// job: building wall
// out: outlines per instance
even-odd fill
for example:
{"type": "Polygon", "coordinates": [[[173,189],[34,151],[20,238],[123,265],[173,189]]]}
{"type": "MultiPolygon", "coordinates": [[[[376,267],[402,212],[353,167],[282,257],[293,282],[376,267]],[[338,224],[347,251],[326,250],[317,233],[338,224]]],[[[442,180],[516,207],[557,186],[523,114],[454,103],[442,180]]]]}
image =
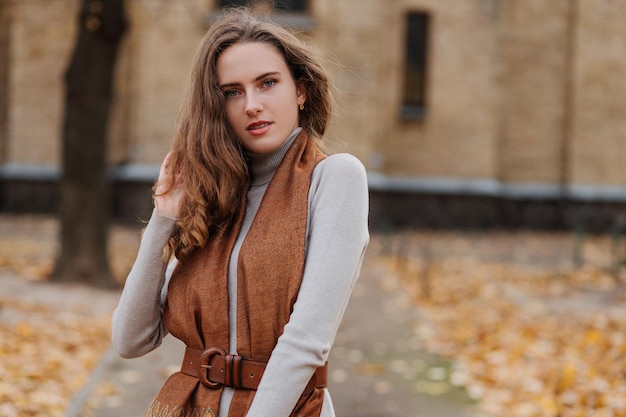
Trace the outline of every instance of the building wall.
{"type": "Polygon", "coordinates": [[[127,2],[127,10],[131,26],[122,48],[122,61],[118,69],[117,100],[114,117],[114,131],[112,135],[111,158],[113,163],[159,164],[171,143],[175,130],[177,113],[185,93],[193,55],[205,29],[203,18],[207,10],[198,3],[160,0],[136,0],[127,2]]]}
{"type": "Polygon", "coordinates": [[[65,0],[51,0],[47,1],[13,1],[8,3],[11,15],[9,61],[9,101],[7,119],[6,156],[5,162],[47,167],[57,166],[59,162],[60,148],[59,134],[61,129],[63,102],[62,78],[69,61],[75,30],[74,22],[77,9],[77,2],[65,0]]]}
{"type": "Polygon", "coordinates": [[[9,100],[8,96],[9,90],[9,84],[8,80],[9,70],[9,62],[10,28],[11,22],[8,4],[5,2],[0,2],[0,165],[5,159],[7,136],[7,117],[9,100]]]}
{"type": "Polygon", "coordinates": [[[626,17],[626,1],[620,0],[607,1],[579,0],[579,10],[575,17],[576,21],[575,36],[576,41],[572,71],[574,80],[572,106],[572,126],[571,131],[569,180],[574,184],[612,186],[624,187],[626,183],[626,116],[626,26],[623,21],[626,17]]]}
{"type": "Polygon", "coordinates": [[[379,65],[381,61],[387,61],[390,50],[389,32],[383,29],[391,19],[392,9],[387,3],[374,0],[362,0],[357,8],[352,1],[323,0],[319,2],[312,2],[319,6],[314,8],[315,31],[311,35],[315,43],[325,52],[328,59],[336,64],[330,66],[336,90],[337,109],[327,140],[339,150],[347,150],[357,156],[366,164],[370,164],[377,145],[377,138],[384,137],[388,129],[389,88],[381,88],[389,78],[390,68],[379,65]]]}
{"type": "MultiPolygon", "coordinates": [[[[127,162],[155,164],[161,159],[171,140],[175,127],[176,114],[186,87],[187,74],[194,51],[204,31],[203,16],[206,9],[190,9],[188,2],[178,2],[137,0],[128,2],[127,10],[131,28],[123,42],[121,55],[116,74],[116,90],[110,141],[110,158],[113,165],[127,162]]],[[[26,0],[9,2],[11,20],[8,77],[9,88],[5,143],[7,150],[5,163],[24,165],[59,167],[64,93],[63,76],[72,52],[78,1],[72,0],[57,0],[45,1],[26,0]]]]}
{"type": "Polygon", "coordinates": [[[523,2],[502,2],[501,60],[502,70],[502,121],[500,165],[501,179],[507,183],[563,184],[586,193],[590,188],[621,187],[626,186],[626,173],[622,166],[626,150],[626,67],[626,27],[622,24],[626,13],[626,1],[558,0],[548,2],[530,0],[523,2]]]}
{"type": "MultiPolygon", "coordinates": [[[[626,0],[310,0],[310,25],[298,34],[318,46],[332,62],[330,69],[336,88],[337,108],[326,139],[334,150],[352,152],[365,163],[375,190],[470,194],[559,199],[565,189],[582,198],[626,201],[626,116],[626,0]],[[422,120],[409,121],[401,119],[406,15],[413,10],[429,13],[431,20],[428,61],[427,112],[422,120]]],[[[207,17],[216,13],[216,0],[174,1],[161,0],[127,0],[130,29],[124,41],[116,76],[116,95],[112,118],[109,157],[112,165],[124,168],[148,167],[138,179],[149,182],[170,145],[175,130],[177,111],[184,97],[193,55],[207,27],[207,17]]],[[[7,166],[59,168],[63,98],[63,75],[73,46],[75,17],[79,0],[9,0],[1,3],[0,18],[8,16],[11,24],[0,27],[0,165],[0,175],[7,166]]]]}
{"type": "Polygon", "coordinates": [[[565,139],[564,124],[566,120],[566,103],[568,39],[568,6],[571,0],[556,0],[548,2],[537,0],[529,0],[523,2],[503,1],[500,11],[500,38],[499,42],[500,80],[499,84],[501,89],[499,118],[501,122],[499,162],[499,179],[505,182],[559,185],[563,169],[562,144],[565,139]]]}
{"type": "Polygon", "coordinates": [[[392,87],[390,126],[386,139],[378,141],[378,152],[384,156],[383,171],[389,175],[429,177],[471,178],[475,179],[492,178],[497,174],[497,154],[498,118],[497,109],[500,90],[496,80],[497,58],[496,52],[497,18],[491,1],[473,0],[460,2],[450,1],[412,1],[404,0],[394,12],[391,27],[395,29],[391,44],[404,45],[404,18],[406,13],[412,10],[424,10],[430,13],[432,21],[429,51],[428,90],[426,117],[423,122],[403,122],[398,118],[401,97],[403,62],[403,50],[395,48],[393,59],[397,68],[389,82],[392,87]]]}

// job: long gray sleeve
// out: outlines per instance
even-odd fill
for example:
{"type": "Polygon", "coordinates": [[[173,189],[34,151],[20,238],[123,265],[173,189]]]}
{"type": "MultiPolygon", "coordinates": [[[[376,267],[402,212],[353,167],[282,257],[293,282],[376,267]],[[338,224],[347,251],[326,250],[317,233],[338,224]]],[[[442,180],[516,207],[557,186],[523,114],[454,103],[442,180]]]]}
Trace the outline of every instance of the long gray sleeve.
{"type": "Polygon", "coordinates": [[[112,316],[112,343],[119,355],[126,358],[139,357],[151,351],[160,345],[163,338],[167,332],[162,322],[161,299],[161,292],[164,285],[167,265],[163,258],[163,250],[175,224],[174,219],[159,215],[155,209],[143,234],[137,258],[128,276],[118,305],[112,316]]]}
{"type": "MultiPolygon", "coordinates": [[[[355,158],[346,154],[339,154],[330,157],[320,163],[314,171],[309,199],[309,238],[304,275],[294,310],[272,354],[247,417],[288,417],[316,368],[325,363],[353,288],[359,275],[364,253],[369,239],[368,228],[368,193],[366,173],[361,163],[355,158]]],[[[324,406],[323,417],[334,416],[332,408],[324,406]]]]}

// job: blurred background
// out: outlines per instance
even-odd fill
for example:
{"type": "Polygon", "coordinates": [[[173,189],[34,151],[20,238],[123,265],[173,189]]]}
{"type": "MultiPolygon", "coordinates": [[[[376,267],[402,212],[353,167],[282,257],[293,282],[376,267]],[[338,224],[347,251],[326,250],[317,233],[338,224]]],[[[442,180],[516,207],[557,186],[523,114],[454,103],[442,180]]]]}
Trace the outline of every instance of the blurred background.
{"type": "MultiPolygon", "coordinates": [[[[119,293],[49,284],[55,282],[95,282],[97,287],[119,287],[132,263],[141,227],[152,211],[151,187],[174,135],[178,110],[186,91],[193,56],[202,36],[226,6],[250,5],[321,49],[327,59],[336,89],[337,109],[326,141],[334,151],[355,154],[368,169],[372,242],[356,296],[353,324],[338,336],[336,385],[361,380],[360,390],[344,390],[343,416],[460,416],[461,411],[422,410],[433,396],[493,416],[626,416],[624,288],[626,195],[626,0],[283,0],[279,2],[218,0],[0,0],[0,278],[0,352],[18,358],[19,368],[11,368],[4,357],[0,362],[0,416],[66,415],[71,399],[87,402],[84,389],[107,347],[108,317],[119,293]],[[93,125],[104,137],[81,135],[82,145],[103,150],[87,157],[105,161],[99,171],[79,152],[68,158],[68,117],[72,91],[87,91],[91,72],[83,72],[83,85],[71,87],[73,65],[82,55],[102,55],[94,36],[106,28],[106,14],[112,4],[122,5],[124,24],[117,29],[114,58],[104,126],[93,125]],[[41,389],[41,371],[22,367],[39,343],[58,347],[47,372],[67,370],[66,353],[84,352],[83,375],[71,387],[41,389]],[[381,329],[399,320],[410,335],[359,336],[375,330],[357,321],[368,307],[391,315],[381,329]],[[67,197],[67,173],[107,184],[88,206],[67,197]],[[75,259],[101,253],[108,279],[85,279],[89,262],[75,259]],[[73,343],[60,330],[38,340],[51,317],[56,326],[75,330],[73,343]],[[65,230],[73,218],[84,232],[81,237],[65,230]],[[95,215],[79,221],[67,205],[95,215]],[[99,344],[94,345],[86,327],[101,331],[99,344]],[[10,376],[24,382],[25,389],[3,382],[10,376]],[[78,272],[62,264],[83,265],[78,272]],[[91,255],[72,248],[91,248],[91,255]],[[404,381],[398,387],[389,375],[404,381]]],[[[113,415],[125,415],[119,408],[124,389],[110,385],[108,394],[113,415]]],[[[147,380],[133,372],[121,375],[123,385],[147,380]]],[[[91,67],[95,75],[107,62],[91,67]]]]}

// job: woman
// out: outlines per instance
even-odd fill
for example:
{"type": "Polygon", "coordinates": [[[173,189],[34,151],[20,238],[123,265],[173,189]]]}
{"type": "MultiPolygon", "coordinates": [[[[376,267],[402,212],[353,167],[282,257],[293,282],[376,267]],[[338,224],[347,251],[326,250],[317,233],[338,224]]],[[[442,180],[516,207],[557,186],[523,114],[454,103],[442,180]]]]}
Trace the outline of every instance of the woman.
{"type": "Polygon", "coordinates": [[[235,11],[214,24],[201,43],[192,72],[191,85],[171,152],[165,158],[155,189],[155,209],[142,238],[139,252],[113,317],[113,342],[121,357],[138,357],[156,348],[168,331],[187,345],[181,369],[167,380],[145,415],[244,417],[335,416],[326,386],[328,354],[358,274],[368,240],[366,171],[358,160],[348,154],[324,155],[318,146],[332,113],[329,79],[311,50],[288,32],[245,11],[235,11]]]}

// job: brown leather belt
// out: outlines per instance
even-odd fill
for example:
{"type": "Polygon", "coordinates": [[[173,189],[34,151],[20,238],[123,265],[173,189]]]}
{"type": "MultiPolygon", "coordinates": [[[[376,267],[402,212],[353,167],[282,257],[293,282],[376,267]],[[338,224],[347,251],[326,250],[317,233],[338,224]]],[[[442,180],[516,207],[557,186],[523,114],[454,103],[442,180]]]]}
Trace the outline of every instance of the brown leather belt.
{"type": "MultiPolygon", "coordinates": [[[[256,390],[260,382],[265,369],[266,363],[244,359],[240,356],[226,354],[223,349],[215,347],[203,350],[186,347],[181,369],[182,373],[198,378],[203,385],[210,389],[216,389],[224,386],[256,390]]],[[[328,363],[317,369],[304,390],[305,395],[312,392],[314,388],[323,388],[327,386],[327,373],[328,363]]]]}

